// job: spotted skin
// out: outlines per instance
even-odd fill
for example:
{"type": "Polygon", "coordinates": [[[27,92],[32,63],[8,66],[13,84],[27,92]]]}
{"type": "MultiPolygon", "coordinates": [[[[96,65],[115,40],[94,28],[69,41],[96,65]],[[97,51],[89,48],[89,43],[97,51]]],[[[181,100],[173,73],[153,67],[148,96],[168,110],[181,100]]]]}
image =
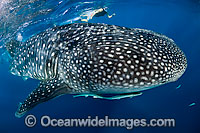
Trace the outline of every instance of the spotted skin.
{"type": "Polygon", "coordinates": [[[11,53],[13,60],[11,66],[11,73],[19,76],[41,80],[41,82],[37,89],[32,92],[23,103],[21,103],[16,113],[16,117],[21,117],[29,110],[38,104],[63,94],[112,94],[137,93],[143,90],[149,89],[167,83],[175,81],[183,74],[187,66],[187,61],[184,54],[176,45],[173,40],[163,35],[148,30],[127,28],[113,25],[85,23],[76,23],[78,24],[73,24],[56,27],[47,30],[34,36],[14,49],[8,48],[11,52],[13,51],[16,53],[11,53]],[[43,89],[43,95],[39,94],[43,89]]]}

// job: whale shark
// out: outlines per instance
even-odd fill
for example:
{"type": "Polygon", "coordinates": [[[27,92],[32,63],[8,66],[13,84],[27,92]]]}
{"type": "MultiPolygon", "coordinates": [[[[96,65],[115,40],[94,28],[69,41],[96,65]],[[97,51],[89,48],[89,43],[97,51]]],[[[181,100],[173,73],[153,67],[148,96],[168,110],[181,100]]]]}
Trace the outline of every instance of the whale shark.
{"type": "Polygon", "coordinates": [[[17,117],[22,117],[25,113],[33,108],[37,105],[64,94],[76,94],[76,96],[93,96],[94,98],[111,99],[118,99],[137,96],[142,94],[142,91],[175,81],[181,77],[187,68],[187,60],[185,55],[181,49],[176,45],[174,41],[166,36],[149,30],[136,28],[130,28],[100,23],[74,23],[50,28],[29,38],[29,39],[24,42],[12,41],[5,46],[11,57],[10,72],[15,75],[20,76],[24,79],[32,78],[35,79],[40,80],[38,87],[30,93],[24,102],[20,103],[15,115],[17,117]],[[113,96],[107,96],[107,94],[115,95],[113,96]]]}

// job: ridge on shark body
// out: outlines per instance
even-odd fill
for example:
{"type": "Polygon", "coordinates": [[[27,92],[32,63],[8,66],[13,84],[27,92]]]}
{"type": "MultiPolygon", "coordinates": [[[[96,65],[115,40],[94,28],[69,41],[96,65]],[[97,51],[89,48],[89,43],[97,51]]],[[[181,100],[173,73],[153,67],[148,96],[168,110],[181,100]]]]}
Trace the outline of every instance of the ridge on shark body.
{"type": "Polygon", "coordinates": [[[7,44],[6,47],[11,57],[10,72],[15,75],[23,77],[24,79],[31,78],[40,80],[40,83],[37,88],[30,93],[24,102],[20,103],[19,107],[15,114],[17,117],[21,117],[28,111],[39,104],[64,94],[79,94],[76,96],[91,96],[95,98],[112,99],[117,99],[142,95],[141,91],[145,90],[171,82],[176,81],[185,72],[187,65],[187,61],[184,54],[176,45],[173,40],[163,35],[148,30],[135,28],[129,28],[112,25],[91,23],[76,23],[50,28],[32,37],[25,42],[21,43],[14,41],[7,44]],[[104,94],[114,94],[114,96],[108,97],[104,94]]]}

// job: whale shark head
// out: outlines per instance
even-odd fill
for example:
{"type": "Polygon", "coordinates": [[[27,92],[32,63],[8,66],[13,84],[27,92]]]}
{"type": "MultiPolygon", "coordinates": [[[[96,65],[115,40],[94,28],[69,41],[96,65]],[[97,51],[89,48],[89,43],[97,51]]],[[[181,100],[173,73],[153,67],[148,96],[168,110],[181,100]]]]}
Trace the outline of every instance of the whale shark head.
{"type": "MultiPolygon", "coordinates": [[[[187,61],[186,57],[183,52],[179,49],[176,49],[173,54],[173,56],[169,57],[173,60],[172,63],[172,67],[171,67],[172,71],[171,74],[172,72],[172,79],[170,80],[174,81],[178,80],[183,74],[186,70],[187,66],[187,61]]],[[[168,65],[170,66],[171,66],[171,65],[168,65]]],[[[169,67],[168,69],[170,69],[169,67]]]]}
{"type": "Polygon", "coordinates": [[[70,70],[67,72],[62,72],[68,77],[74,79],[70,81],[72,88],[78,86],[76,81],[82,80],[93,85],[97,93],[117,93],[139,91],[151,88],[175,81],[181,77],[187,68],[187,63],[186,56],[173,40],[161,34],[149,30],[139,29],[138,28],[132,29],[113,25],[99,24],[73,24],[69,26],[57,27],[66,31],[70,34],[65,34],[70,42],[65,45],[75,46],[71,48],[70,55],[66,56],[65,53],[61,56],[69,60],[69,63],[60,63],[70,70]],[[71,71],[73,73],[67,73],[71,71]]]}

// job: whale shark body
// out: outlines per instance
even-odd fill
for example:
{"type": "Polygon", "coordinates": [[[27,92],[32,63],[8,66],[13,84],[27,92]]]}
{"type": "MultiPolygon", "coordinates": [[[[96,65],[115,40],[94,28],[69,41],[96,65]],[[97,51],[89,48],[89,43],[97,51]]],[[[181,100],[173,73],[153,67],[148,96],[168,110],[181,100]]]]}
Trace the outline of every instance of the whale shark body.
{"type": "Polygon", "coordinates": [[[79,94],[76,96],[94,96],[95,98],[116,99],[141,95],[141,91],[149,89],[167,83],[175,81],[183,74],[187,66],[187,61],[184,54],[176,45],[173,40],[163,35],[147,30],[135,28],[129,28],[112,25],[87,23],[76,23],[47,29],[47,30],[32,37],[25,42],[21,43],[14,42],[7,44],[7,49],[12,59],[10,67],[10,72],[15,75],[21,76],[25,79],[30,78],[37,79],[41,81],[37,88],[31,92],[24,102],[20,103],[19,107],[15,114],[18,118],[22,116],[28,111],[40,103],[44,102],[61,95],[66,94],[79,94]],[[117,94],[113,97],[104,97],[103,94],[117,94]]]}

